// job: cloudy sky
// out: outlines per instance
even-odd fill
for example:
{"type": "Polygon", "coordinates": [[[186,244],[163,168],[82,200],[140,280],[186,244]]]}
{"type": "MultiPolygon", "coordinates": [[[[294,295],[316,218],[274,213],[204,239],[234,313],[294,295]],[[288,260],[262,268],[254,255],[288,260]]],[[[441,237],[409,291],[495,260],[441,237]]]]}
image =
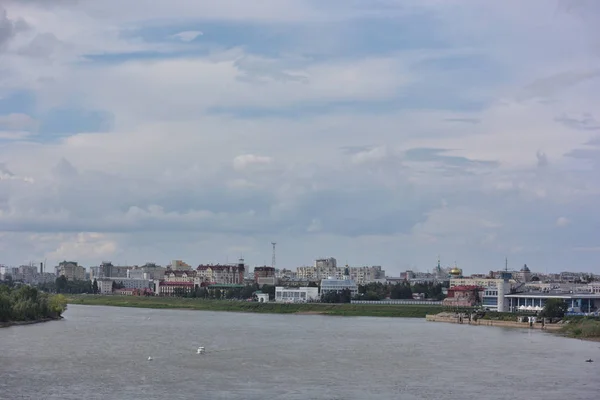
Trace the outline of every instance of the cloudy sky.
{"type": "Polygon", "coordinates": [[[525,263],[539,271],[575,270],[600,272],[600,2],[593,0],[547,0],[487,2],[476,0],[168,0],[0,0],[0,263],[15,265],[31,261],[74,259],[89,267],[103,260],[132,264],[182,259],[192,264],[234,261],[242,254],[250,265],[271,264],[271,241],[277,242],[277,266],[293,268],[330,255],[349,265],[382,265],[390,276],[408,268],[425,271],[434,267],[439,253],[445,265],[456,263],[468,273],[503,268],[505,256],[516,269],[525,263]]]}

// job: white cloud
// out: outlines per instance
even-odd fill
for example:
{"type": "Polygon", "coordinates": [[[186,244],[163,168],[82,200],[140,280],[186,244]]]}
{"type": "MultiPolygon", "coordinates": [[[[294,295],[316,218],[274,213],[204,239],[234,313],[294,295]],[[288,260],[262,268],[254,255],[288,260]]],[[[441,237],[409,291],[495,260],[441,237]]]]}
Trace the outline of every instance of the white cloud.
{"type": "Polygon", "coordinates": [[[194,40],[198,37],[203,35],[203,32],[199,31],[184,31],[178,33],[174,35],[171,36],[184,42],[190,42],[194,40]]]}
{"type": "Polygon", "coordinates": [[[240,155],[235,157],[233,161],[233,165],[236,170],[244,170],[250,167],[254,166],[258,166],[271,164],[272,160],[270,157],[250,154],[240,155]]]}

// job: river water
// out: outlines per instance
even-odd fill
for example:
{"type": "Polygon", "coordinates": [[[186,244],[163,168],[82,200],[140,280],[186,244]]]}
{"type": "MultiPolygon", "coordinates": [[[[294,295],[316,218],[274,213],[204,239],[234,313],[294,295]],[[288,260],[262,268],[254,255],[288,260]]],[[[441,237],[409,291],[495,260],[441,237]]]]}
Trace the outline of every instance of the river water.
{"type": "Polygon", "coordinates": [[[427,322],[415,319],[302,315],[273,315],[171,310],[160,310],[70,305],[62,321],[0,329],[0,399],[249,399],[445,399],[499,399],[590,400],[600,398],[600,343],[560,338],[546,332],[427,322]],[[197,346],[206,346],[206,355],[196,355],[197,346]],[[595,359],[595,363],[583,362],[589,358],[595,359]]]}

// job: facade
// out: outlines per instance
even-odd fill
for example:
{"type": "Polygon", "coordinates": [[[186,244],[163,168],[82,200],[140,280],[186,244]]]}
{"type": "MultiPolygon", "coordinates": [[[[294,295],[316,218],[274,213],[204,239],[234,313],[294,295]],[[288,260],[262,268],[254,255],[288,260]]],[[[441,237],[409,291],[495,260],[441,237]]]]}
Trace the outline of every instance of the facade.
{"type": "Polygon", "coordinates": [[[592,293],[575,293],[553,292],[526,292],[522,293],[509,294],[505,296],[508,306],[509,312],[528,311],[540,311],[545,305],[548,299],[561,299],[567,303],[570,312],[575,313],[594,313],[599,311],[600,303],[600,294],[592,293]]]}
{"type": "Polygon", "coordinates": [[[130,270],[134,268],[131,266],[117,266],[113,265],[110,261],[103,261],[99,266],[91,267],[90,270],[90,280],[101,278],[127,278],[129,269],[130,270]]]}
{"type": "Polygon", "coordinates": [[[287,287],[277,286],[275,292],[275,301],[280,303],[297,302],[311,302],[319,300],[319,288],[315,287],[287,287]]]}
{"type": "Polygon", "coordinates": [[[84,267],[78,265],[77,262],[67,261],[62,261],[56,268],[57,274],[56,272],[56,277],[65,276],[67,280],[86,280],[86,272],[84,267]]]}
{"type": "Polygon", "coordinates": [[[332,292],[339,293],[346,289],[350,290],[351,296],[354,297],[358,292],[358,286],[353,280],[349,279],[335,279],[322,279],[320,287],[321,291],[321,295],[332,292]]]}
{"type": "Polygon", "coordinates": [[[172,281],[160,281],[156,283],[156,290],[155,294],[161,296],[173,296],[182,293],[188,293],[194,290],[195,286],[194,282],[172,281]]]}
{"type": "Polygon", "coordinates": [[[127,278],[138,279],[158,280],[163,279],[167,268],[159,266],[152,263],[148,263],[140,267],[136,266],[127,271],[127,278]]]}
{"type": "Polygon", "coordinates": [[[256,297],[258,302],[264,303],[269,302],[269,294],[267,293],[256,293],[256,297]]]}
{"type": "Polygon", "coordinates": [[[117,278],[113,279],[110,279],[124,286],[125,289],[131,289],[144,290],[151,289],[152,285],[151,280],[143,279],[121,278],[117,278]]]}
{"type": "Polygon", "coordinates": [[[357,284],[362,285],[373,282],[381,281],[385,282],[385,270],[383,270],[381,266],[365,266],[361,267],[349,267],[349,274],[350,278],[356,282],[357,284]]]}
{"type": "Polygon", "coordinates": [[[168,269],[165,273],[163,278],[165,282],[194,282],[198,275],[197,271],[193,270],[172,270],[168,269]]]}
{"type": "Polygon", "coordinates": [[[261,286],[266,284],[271,285],[275,285],[277,281],[275,272],[275,268],[266,266],[260,267],[254,267],[254,282],[261,286]]]}
{"type": "Polygon", "coordinates": [[[243,284],[244,282],[245,267],[243,259],[240,259],[238,264],[216,265],[199,265],[196,270],[196,277],[200,283],[209,284],[243,284]]]}
{"type": "Polygon", "coordinates": [[[105,295],[109,294],[112,294],[113,285],[113,281],[111,279],[107,278],[98,278],[96,280],[98,287],[99,294],[105,295]]]}
{"type": "Polygon", "coordinates": [[[479,293],[482,289],[481,287],[477,286],[455,286],[448,289],[448,295],[443,301],[443,306],[454,307],[472,307],[476,305],[480,302],[479,293]]]}

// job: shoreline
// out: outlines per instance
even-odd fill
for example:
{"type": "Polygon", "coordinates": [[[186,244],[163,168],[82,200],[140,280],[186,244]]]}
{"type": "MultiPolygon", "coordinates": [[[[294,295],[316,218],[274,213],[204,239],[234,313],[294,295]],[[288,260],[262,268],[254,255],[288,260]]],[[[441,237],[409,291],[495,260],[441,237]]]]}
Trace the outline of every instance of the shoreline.
{"type": "Polygon", "coordinates": [[[484,319],[470,320],[466,318],[461,319],[460,315],[453,315],[450,313],[442,313],[426,316],[426,321],[469,325],[472,326],[488,326],[504,328],[529,329],[549,332],[557,336],[570,339],[577,339],[587,341],[600,342],[600,337],[596,336],[580,336],[572,334],[573,329],[577,330],[580,326],[582,322],[574,322],[559,324],[545,324],[543,327],[541,323],[535,323],[531,325],[526,322],[495,320],[488,320],[484,319]]]}
{"type": "Polygon", "coordinates": [[[125,307],[160,309],[174,309],[221,312],[234,312],[272,314],[317,315],[346,316],[362,316],[408,318],[424,318],[428,314],[440,312],[442,308],[438,306],[424,305],[392,305],[354,304],[348,303],[340,304],[318,303],[294,303],[290,304],[270,302],[265,303],[223,300],[212,300],[188,298],[168,297],[108,296],[94,295],[87,295],[85,296],[70,296],[67,300],[69,304],[80,305],[91,305],[125,307]]]}
{"type": "Polygon", "coordinates": [[[46,318],[38,320],[20,321],[10,321],[0,322],[0,328],[6,328],[14,326],[18,326],[29,325],[48,322],[53,321],[59,321],[63,319],[63,317],[59,317],[61,318],[46,318]]]}

